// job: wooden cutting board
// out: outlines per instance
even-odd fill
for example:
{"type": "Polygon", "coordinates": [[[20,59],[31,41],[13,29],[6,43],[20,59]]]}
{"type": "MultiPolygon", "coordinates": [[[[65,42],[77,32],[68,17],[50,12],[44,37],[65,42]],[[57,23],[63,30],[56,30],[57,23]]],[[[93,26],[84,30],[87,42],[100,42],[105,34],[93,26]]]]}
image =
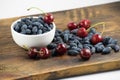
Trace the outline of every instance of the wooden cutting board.
{"type": "MultiPolygon", "coordinates": [[[[89,61],[81,61],[83,60],[79,59],[79,56],[75,57],[65,55],[61,57],[56,57],[43,60],[32,60],[27,57],[26,52],[26,51],[21,48],[14,43],[11,36],[10,30],[10,26],[12,23],[12,22],[21,17],[14,17],[16,18],[2,19],[0,21],[0,80],[9,80],[13,79],[24,80],[46,80],[55,79],[72,76],[81,75],[86,74],[99,72],[113,70],[120,69],[120,52],[116,53],[113,51],[109,54],[108,55],[94,54],[89,61]]],[[[53,13],[55,17],[55,22],[57,26],[57,28],[61,29],[65,29],[66,28],[66,24],[71,21],[79,22],[82,19],[86,18],[91,20],[93,24],[99,22],[106,22],[106,29],[104,35],[105,36],[110,36],[114,38],[118,39],[119,43],[117,44],[120,44],[120,2],[116,2],[116,3],[107,4],[96,6],[91,7],[81,8],[70,10],[57,12],[53,13]]]]}

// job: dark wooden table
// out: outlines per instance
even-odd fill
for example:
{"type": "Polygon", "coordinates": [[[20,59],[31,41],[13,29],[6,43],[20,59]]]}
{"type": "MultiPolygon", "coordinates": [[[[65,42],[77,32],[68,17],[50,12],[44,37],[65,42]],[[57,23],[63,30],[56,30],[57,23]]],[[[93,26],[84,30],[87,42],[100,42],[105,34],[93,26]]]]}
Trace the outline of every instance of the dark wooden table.
{"type": "MultiPolygon", "coordinates": [[[[12,22],[21,17],[14,17],[16,18],[2,19],[0,21],[0,80],[18,79],[19,80],[47,80],[65,77],[80,75],[86,74],[99,72],[112,70],[119,69],[120,69],[120,52],[116,53],[112,52],[112,53],[108,55],[94,54],[90,60],[88,61],[83,61],[79,59],[79,56],[75,57],[73,57],[65,55],[61,57],[57,57],[51,58],[44,60],[32,60],[27,57],[26,52],[26,51],[19,47],[13,42],[10,31],[10,26],[12,23],[12,22]]],[[[53,13],[55,17],[55,22],[57,26],[57,28],[62,29],[62,30],[66,28],[66,24],[71,21],[79,22],[82,19],[86,18],[91,20],[92,22],[92,24],[99,22],[106,22],[106,29],[104,35],[105,36],[110,36],[114,38],[118,39],[120,45],[120,2],[116,2],[116,3],[107,4],[96,6],[91,7],[81,8],[70,10],[57,12],[53,13]]]]}

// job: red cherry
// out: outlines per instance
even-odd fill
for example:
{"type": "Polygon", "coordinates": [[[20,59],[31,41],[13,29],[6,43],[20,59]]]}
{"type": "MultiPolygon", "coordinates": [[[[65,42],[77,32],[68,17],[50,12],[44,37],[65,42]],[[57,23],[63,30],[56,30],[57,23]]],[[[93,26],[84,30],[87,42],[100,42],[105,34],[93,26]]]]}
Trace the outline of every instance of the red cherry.
{"type": "Polygon", "coordinates": [[[92,55],[89,49],[82,49],[80,52],[80,56],[83,60],[87,60],[90,59],[91,55],[92,55]]]}
{"type": "Polygon", "coordinates": [[[98,34],[94,34],[91,39],[91,41],[94,45],[102,41],[103,40],[102,36],[98,34]]]}
{"type": "Polygon", "coordinates": [[[44,47],[45,48],[41,48],[39,52],[39,55],[41,59],[45,59],[50,57],[51,55],[48,49],[44,47]]]}
{"type": "Polygon", "coordinates": [[[78,28],[76,23],[72,22],[71,22],[67,24],[68,29],[71,30],[78,28]]]}
{"type": "Polygon", "coordinates": [[[28,51],[28,55],[29,57],[34,59],[37,58],[38,52],[36,48],[30,48],[28,51]]]}
{"type": "Polygon", "coordinates": [[[83,27],[87,29],[90,27],[91,23],[89,20],[85,19],[81,21],[80,21],[78,25],[79,27],[83,27]]]}
{"type": "Polygon", "coordinates": [[[56,51],[58,54],[59,55],[64,55],[66,53],[67,49],[65,45],[60,43],[60,44],[57,45],[56,51]]]}
{"type": "Polygon", "coordinates": [[[77,31],[77,35],[82,38],[86,37],[88,34],[87,30],[83,27],[81,28],[77,31]]]}
{"type": "Polygon", "coordinates": [[[44,16],[44,21],[49,24],[53,22],[54,20],[54,18],[52,14],[48,13],[48,14],[44,16]]]}

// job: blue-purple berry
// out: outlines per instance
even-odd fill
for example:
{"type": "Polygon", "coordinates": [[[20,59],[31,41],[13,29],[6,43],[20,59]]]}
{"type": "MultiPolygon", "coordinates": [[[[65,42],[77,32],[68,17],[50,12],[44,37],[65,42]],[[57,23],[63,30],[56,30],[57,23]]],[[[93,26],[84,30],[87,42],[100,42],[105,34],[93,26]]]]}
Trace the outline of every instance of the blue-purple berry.
{"type": "Polygon", "coordinates": [[[102,54],[109,54],[111,51],[111,47],[107,47],[103,49],[102,54]]]}
{"type": "Polygon", "coordinates": [[[79,52],[75,50],[69,50],[68,49],[67,54],[71,56],[75,56],[79,54],[79,52]]]}
{"type": "Polygon", "coordinates": [[[113,45],[113,49],[115,52],[119,52],[120,48],[120,46],[116,45],[114,47],[113,45]]]}

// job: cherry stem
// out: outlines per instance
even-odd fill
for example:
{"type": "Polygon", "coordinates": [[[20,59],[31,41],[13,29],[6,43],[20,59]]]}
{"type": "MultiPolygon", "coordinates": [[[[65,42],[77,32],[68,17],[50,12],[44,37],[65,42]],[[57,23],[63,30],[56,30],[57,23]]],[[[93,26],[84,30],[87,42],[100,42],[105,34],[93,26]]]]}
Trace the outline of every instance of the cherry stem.
{"type": "Polygon", "coordinates": [[[46,13],[42,10],[36,7],[31,7],[26,10],[28,11],[32,9],[34,9],[38,10],[44,14],[47,15],[47,13],[46,13]]]}
{"type": "Polygon", "coordinates": [[[96,27],[99,25],[104,25],[102,26],[103,28],[101,33],[101,37],[104,32],[105,28],[105,22],[100,22],[98,23],[97,23],[93,25],[91,25],[93,26],[87,29],[88,32],[91,28],[96,27]]]}
{"type": "MultiPolygon", "coordinates": [[[[23,45],[23,48],[28,51],[28,50],[32,49],[27,47],[28,46],[23,45]]],[[[34,50],[34,52],[39,52],[36,50],[34,50]]]]}
{"type": "Polygon", "coordinates": [[[29,48],[27,46],[23,45],[23,47],[25,50],[29,50],[29,48]]]}

